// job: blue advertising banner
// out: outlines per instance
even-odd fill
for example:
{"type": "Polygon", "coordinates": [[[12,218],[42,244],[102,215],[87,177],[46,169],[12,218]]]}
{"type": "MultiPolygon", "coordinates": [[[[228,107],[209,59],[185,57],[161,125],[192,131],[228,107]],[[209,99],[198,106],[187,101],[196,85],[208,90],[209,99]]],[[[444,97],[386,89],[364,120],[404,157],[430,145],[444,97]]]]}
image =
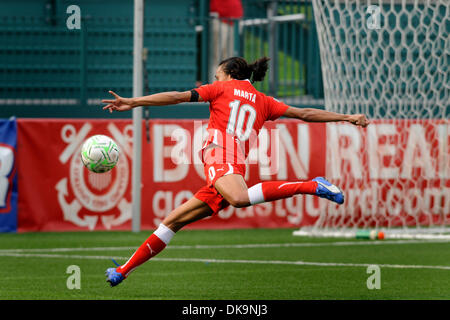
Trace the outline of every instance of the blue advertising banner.
{"type": "Polygon", "coordinates": [[[0,119],[0,232],[17,232],[17,212],[18,194],[17,183],[16,164],[17,132],[17,124],[16,119],[12,118],[8,120],[4,119],[0,119]]]}

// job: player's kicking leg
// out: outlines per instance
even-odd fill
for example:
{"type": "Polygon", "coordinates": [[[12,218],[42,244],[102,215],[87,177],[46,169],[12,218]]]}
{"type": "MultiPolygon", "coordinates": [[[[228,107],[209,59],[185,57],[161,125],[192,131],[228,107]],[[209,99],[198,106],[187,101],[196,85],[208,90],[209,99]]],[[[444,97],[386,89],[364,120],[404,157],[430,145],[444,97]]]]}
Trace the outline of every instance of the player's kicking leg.
{"type": "Polygon", "coordinates": [[[322,177],[317,177],[310,181],[300,182],[276,181],[270,181],[259,183],[249,188],[247,186],[242,175],[236,174],[231,174],[218,178],[214,185],[220,194],[232,205],[236,207],[244,207],[260,203],[273,201],[293,196],[299,194],[307,194],[319,196],[340,204],[344,203],[344,196],[341,190],[336,186],[332,184],[322,177]]]}
{"type": "Polygon", "coordinates": [[[211,215],[213,212],[209,206],[204,202],[194,197],[189,200],[173,211],[166,217],[154,233],[140,246],[126,263],[116,268],[108,268],[106,271],[107,282],[109,282],[111,286],[115,286],[119,284],[136,268],[163,250],[168,244],[176,232],[186,225],[211,215]]]}

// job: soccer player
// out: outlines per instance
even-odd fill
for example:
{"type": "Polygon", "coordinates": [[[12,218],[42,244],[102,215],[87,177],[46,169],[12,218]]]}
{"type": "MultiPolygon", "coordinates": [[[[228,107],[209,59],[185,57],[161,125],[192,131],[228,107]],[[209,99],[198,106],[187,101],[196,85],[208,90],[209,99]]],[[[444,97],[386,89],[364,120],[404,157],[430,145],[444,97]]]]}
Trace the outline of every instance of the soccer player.
{"type": "Polygon", "coordinates": [[[364,127],[370,123],[363,114],[347,115],[316,109],[291,107],[256,90],[251,83],[255,81],[262,81],[266,75],[268,58],[263,57],[250,64],[240,57],[232,57],[221,62],[216,71],[215,77],[217,81],[189,91],[181,92],[164,92],[136,98],[124,98],[111,91],[114,100],[101,100],[107,104],[103,109],[112,111],[126,111],[139,106],[159,106],[190,102],[210,102],[210,117],[208,127],[208,137],[203,146],[202,153],[206,183],[192,198],[171,212],[145,242],[140,246],[126,263],[106,270],[107,280],[111,286],[116,286],[129,276],[134,269],[159,253],[168,245],[175,233],[188,224],[218,213],[222,209],[230,205],[237,207],[244,207],[285,198],[300,194],[308,194],[326,198],[339,204],[344,203],[344,196],[339,188],[320,176],[309,181],[272,181],[262,182],[248,188],[244,179],[245,173],[245,162],[249,149],[250,137],[258,134],[265,121],[274,120],[282,116],[310,122],[330,122],[345,121],[364,127]]]}

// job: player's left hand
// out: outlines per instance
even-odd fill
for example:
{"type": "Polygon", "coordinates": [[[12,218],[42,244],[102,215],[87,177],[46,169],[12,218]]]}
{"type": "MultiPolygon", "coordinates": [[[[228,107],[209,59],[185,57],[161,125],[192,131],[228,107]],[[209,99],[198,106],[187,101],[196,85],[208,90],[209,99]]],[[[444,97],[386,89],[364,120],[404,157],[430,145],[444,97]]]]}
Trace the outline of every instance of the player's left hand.
{"type": "Polygon", "coordinates": [[[362,114],[356,114],[354,115],[350,115],[348,121],[353,124],[359,126],[365,127],[370,123],[366,116],[362,114]]]}

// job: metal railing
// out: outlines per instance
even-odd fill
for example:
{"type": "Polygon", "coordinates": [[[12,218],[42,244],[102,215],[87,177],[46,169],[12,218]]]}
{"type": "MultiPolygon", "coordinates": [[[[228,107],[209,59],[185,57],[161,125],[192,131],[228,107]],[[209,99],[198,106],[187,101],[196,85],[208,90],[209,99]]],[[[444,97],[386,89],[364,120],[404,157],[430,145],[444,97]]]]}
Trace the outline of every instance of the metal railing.
{"type": "Polygon", "coordinates": [[[294,105],[323,106],[323,91],[320,64],[320,56],[314,22],[312,15],[312,7],[310,2],[300,1],[266,1],[264,16],[259,9],[259,16],[252,16],[241,19],[225,19],[210,15],[210,39],[211,49],[209,57],[209,82],[213,81],[214,72],[218,62],[231,55],[244,57],[251,62],[263,56],[269,57],[269,73],[263,82],[254,84],[257,89],[294,105]]]}

